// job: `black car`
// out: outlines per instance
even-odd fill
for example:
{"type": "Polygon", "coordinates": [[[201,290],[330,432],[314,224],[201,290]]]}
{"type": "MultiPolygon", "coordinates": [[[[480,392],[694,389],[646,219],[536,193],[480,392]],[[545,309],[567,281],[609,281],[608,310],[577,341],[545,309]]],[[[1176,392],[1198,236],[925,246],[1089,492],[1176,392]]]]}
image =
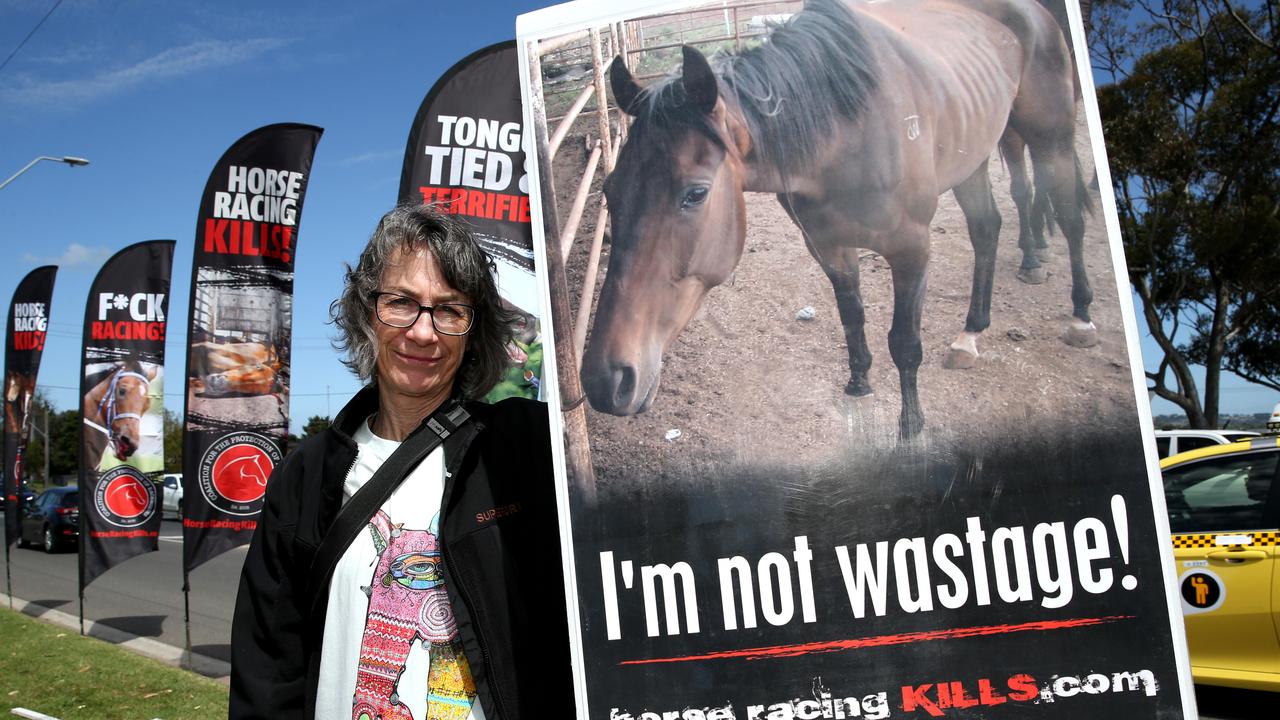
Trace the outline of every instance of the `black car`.
{"type": "Polygon", "coordinates": [[[79,529],[78,488],[74,486],[51,488],[23,505],[21,509],[19,545],[24,547],[38,544],[48,553],[54,553],[64,546],[74,546],[78,538],[79,529]]]}

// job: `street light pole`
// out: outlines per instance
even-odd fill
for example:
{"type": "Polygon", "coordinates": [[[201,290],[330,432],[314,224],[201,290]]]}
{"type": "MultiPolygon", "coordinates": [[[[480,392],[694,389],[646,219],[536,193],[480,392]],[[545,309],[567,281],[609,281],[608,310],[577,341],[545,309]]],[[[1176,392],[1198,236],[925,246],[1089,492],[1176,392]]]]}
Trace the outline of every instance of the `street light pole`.
{"type": "Polygon", "coordinates": [[[0,189],[2,189],[25,172],[41,161],[50,161],[63,163],[72,166],[84,166],[89,164],[89,160],[84,158],[69,156],[58,157],[44,156],[38,156],[12,176],[0,184],[0,189]]]}

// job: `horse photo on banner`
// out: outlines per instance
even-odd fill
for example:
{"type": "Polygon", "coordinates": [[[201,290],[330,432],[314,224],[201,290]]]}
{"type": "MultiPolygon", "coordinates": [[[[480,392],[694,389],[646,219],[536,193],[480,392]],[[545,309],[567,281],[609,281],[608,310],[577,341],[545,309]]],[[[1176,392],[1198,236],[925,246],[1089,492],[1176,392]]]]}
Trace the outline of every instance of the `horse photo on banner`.
{"type": "Polygon", "coordinates": [[[157,551],[161,519],[159,481],[164,469],[163,422],[164,344],[174,240],[155,240],[130,245],[107,260],[91,285],[85,315],[81,380],[82,414],[79,480],[80,524],[80,597],[89,583],[114,566],[141,553],[157,551]]]}
{"type": "Polygon", "coordinates": [[[1057,0],[898,0],[872,3],[813,0],[806,2],[565,4],[519,17],[517,26],[526,122],[535,132],[530,190],[537,256],[550,312],[547,385],[563,499],[580,716],[610,720],[850,717],[1195,717],[1158,468],[1143,433],[1151,426],[1124,260],[1109,186],[1098,117],[1077,8],[1057,0]]]}

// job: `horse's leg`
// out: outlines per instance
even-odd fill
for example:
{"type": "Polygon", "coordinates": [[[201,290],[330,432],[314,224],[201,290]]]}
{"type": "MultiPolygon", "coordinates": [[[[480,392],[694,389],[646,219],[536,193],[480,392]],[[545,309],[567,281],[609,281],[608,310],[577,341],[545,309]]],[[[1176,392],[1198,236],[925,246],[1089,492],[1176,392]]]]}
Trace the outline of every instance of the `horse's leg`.
{"type": "Polygon", "coordinates": [[[926,276],[929,253],[927,224],[910,227],[908,234],[900,237],[901,243],[892,254],[886,253],[885,257],[891,267],[894,290],[894,312],[892,325],[888,335],[889,350],[899,372],[902,403],[899,422],[899,435],[901,439],[909,439],[919,434],[923,427],[924,419],[918,395],[917,374],[923,355],[920,330],[923,305],[926,289],[926,276]]]}
{"type": "Polygon", "coordinates": [[[1046,187],[1053,207],[1053,214],[1068,243],[1072,276],[1072,289],[1073,319],[1064,340],[1069,344],[1078,347],[1091,347],[1098,343],[1097,330],[1091,319],[1089,309],[1093,296],[1084,261],[1084,211],[1090,200],[1074,150],[1073,131],[1069,128],[1050,136],[1045,142],[1030,146],[1037,187],[1046,187]]]}
{"type": "Polygon", "coordinates": [[[1011,179],[1011,195],[1017,209],[1019,224],[1019,247],[1022,253],[1022,260],[1016,276],[1020,281],[1029,284],[1040,284],[1046,281],[1046,273],[1040,262],[1036,247],[1037,241],[1043,242],[1042,232],[1033,234],[1032,223],[1032,198],[1033,190],[1026,173],[1026,143],[1013,128],[1007,128],[1000,142],[1001,153],[1006,162],[1011,179]]]}
{"type": "MultiPolygon", "coordinates": [[[[845,267],[835,269],[824,264],[824,269],[833,287],[848,350],[850,377],[844,392],[852,396],[865,396],[873,393],[867,376],[872,363],[872,357],[865,338],[865,311],[860,295],[860,275],[856,257],[845,267]]],[[[856,249],[851,248],[850,253],[856,255],[856,249]]]]}
{"type": "MultiPolygon", "coordinates": [[[[872,391],[867,375],[872,364],[872,356],[865,338],[865,310],[860,294],[860,275],[857,248],[847,246],[840,242],[823,243],[823,247],[838,248],[824,253],[820,252],[809,235],[808,226],[796,213],[795,206],[803,202],[780,193],[778,198],[782,207],[801,230],[807,250],[823,269],[833,287],[838,311],[846,340],[850,377],[845,388],[846,395],[858,397],[870,395],[872,391]]],[[[821,227],[817,222],[813,226],[821,227]]]]}
{"type": "Polygon", "coordinates": [[[966,218],[970,239],[974,252],[974,267],[969,309],[963,333],[951,344],[949,353],[944,360],[944,367],[951,369],[964,369],[973,367],[978,359],[977,338],[990,324],[990,311],[998,237],[1002,221],[992,193],[988,172],[988,163],[984,162],[971,176],[953,188],[953,192],[966,218]]]}

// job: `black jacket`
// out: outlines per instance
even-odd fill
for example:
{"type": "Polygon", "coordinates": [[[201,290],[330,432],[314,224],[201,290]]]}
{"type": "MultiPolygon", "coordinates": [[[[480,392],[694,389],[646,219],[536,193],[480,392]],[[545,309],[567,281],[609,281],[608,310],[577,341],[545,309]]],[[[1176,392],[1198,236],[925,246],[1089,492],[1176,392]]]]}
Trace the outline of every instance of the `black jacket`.
{"type": "MultiPolygon", "coordinates": [[[[566,611],[546,405],[516,398],[493,405],[467,403],[472,421],[444,441],[446,477],[439,527],[446,587],[483,711],[490,720],[573,715],[573,701],[566,611]]],[[[303,442],[271,475],[262,513],[243,568],[233,621],[230,718],[313,719],[328,589],[308,592],[309,570],[316,550],[341,505],[344,479],[356,457],[355,428],[377,409],[377,391],[366,387],[341,411],[330,429],[303,442]],[[322,593],[312,613],[315,594],[322,593]]]]}

